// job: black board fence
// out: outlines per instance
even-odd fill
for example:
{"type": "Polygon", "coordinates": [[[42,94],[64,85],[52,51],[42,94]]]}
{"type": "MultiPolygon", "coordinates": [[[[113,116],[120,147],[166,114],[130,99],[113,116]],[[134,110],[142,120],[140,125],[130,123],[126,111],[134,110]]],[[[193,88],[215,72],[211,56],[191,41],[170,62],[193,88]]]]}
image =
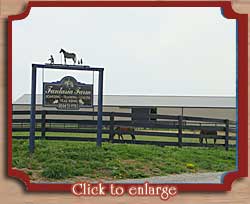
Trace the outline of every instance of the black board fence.
{"type": "MultiPolygon", "coordinates": [[[[128,143],[132,143],[132,139],[126,139],[122,141],[118,139],[114,139],[114,135],[118,133],[124,134],[124,135],[132,133],[136,136],[135,144],[147,144],[163,146],[176,146],[181,147],[185,146],[200,147],[208,147],[223,146],[227,150],[231,147],[235,147],[236,139],[236,125],[234,121],[230,121],[226,119],[206,118],[202,117],[180,116],[169,115],[151,114],[148,120],[132,120],[132,113],[110,112],[103,112],[103,120],[102,133],[107,135],[101,140],[104,142],[111,141],[114,143],[119,143],[123,142],[128,143]],[[215,131],[220,132],[220,135],[208,135],[200,134],[200,130],[215,131]],[[200,138],[207,139],[215,139],[220,141],[220,143],[213,144],[213,143],[200,142],[200,138]],[[131,127],[127,130],[115,130],[117,126],[122,127],[131,127]]],[[[97,112],[85,111],[67,111],[45,110],[38,110],[36,113],[36,132],[41,132],[41,136],[36,136],[35,139],[57,140],[78,141],[96,141],[96,138],[87,136],[97,132],[97,120],[93,119],[93,116],[97,116],[97,112]],[[82,137],[74,136],[60,136],[60,133],[84,133],[89,135],[82,137]],[[52,132],[54,136],[47,136],[46,133],[50,133],[52,132]]],[[[28,117],[30,113],[29,111],[13,111],[12,128],[12,132],[28,132],[29,130],[30,119],[28,117]]],[[[14,139],[28,139],[28,136],[13,136],[14,139]]]]}

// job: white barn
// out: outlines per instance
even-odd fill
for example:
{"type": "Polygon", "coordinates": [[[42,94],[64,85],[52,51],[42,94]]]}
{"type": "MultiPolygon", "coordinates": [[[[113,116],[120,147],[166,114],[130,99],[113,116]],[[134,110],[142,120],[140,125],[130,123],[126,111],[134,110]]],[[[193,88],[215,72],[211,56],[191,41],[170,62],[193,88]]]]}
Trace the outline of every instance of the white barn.
{"type": "MultiPolygon", "coordinates": [[[[182,115],[189,116],[206,117],[213,118],[228,119],[232,121],[236,121],[237,108],[236,105],[236,98],[232,97],[206,96],[151,96],[129,95],[103,95],[103,112],[115,112],[136,113],[145,114],[154,113],[166,115],[182,115]]],[[[24,94],[13,103],[13,110],[30,110],[30,100],[31,96],[28,94],[24,94]]],[[[48,110],[55,109],[57,108],[45,107],[42,106],[42,95],[37,95],[36,100],[36,109],[41,110],[45,109],[48,110]]],[[[90,111],[97,111],[97,96],[94,96],[94,108],[82,108],[79,110],[90,111]]]]}

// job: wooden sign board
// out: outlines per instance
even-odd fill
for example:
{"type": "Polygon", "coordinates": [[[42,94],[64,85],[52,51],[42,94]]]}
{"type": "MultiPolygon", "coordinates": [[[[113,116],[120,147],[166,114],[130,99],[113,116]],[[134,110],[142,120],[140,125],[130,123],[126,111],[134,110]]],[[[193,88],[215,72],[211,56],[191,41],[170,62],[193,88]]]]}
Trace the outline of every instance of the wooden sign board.
{"type": "Polygon", "coordinates": [[[80,108],[87,107],[92,107],[93,105],[93,85],[91,84],[86,84],[78,82],[74,77],[70,76],[65,76],[67,77],[63,77],[60,81],[50,83],[48,82],[44,82],[43,85],[43,106],[48,107],[56,107],[57,109],[68,110],[79,110],[80,108]]]}

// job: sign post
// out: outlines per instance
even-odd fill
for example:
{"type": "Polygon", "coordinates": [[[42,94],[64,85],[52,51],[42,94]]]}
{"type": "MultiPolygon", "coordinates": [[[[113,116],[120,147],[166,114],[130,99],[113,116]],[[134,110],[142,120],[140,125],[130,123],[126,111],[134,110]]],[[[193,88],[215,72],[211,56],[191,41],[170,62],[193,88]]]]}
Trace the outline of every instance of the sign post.
{"type": "Polygon", "coordinates": [[[31,103],[30,120],[30,130],[29,147],[29,152],[32,153],[34,152],[35,146],[35,124],[36,116],[35,112],[36,106],[36,66],[32,65],[32,76],[31,93],[31,103]]]}
{"type": "Polygon", "coordinates": [[[103,97],[103,70],[99,72],[99,76],[98,89],[98,116],[97,133],[97,146],[99,146],[100,147],[102,143],[102,113],[103,109],[102,111],[103,97]]]}
{"type": "MultiPolygon", "coordinates": [[[[93,103],[93,85],[84,84],[77,82],[73,77],[67,76],[57,83],[52,83],[44,84],[44,90],[47,90],[47,96],[51,95],[52,100],[48,98],[44,98],[43,103],[49,105],[53,105],[59,109],[72,109],[76,110],[82,107],[90,107],[93,103]],[[74,95],[70,95],[70,91],[72,91],[74,95]],[[53,97],[57,98],[54,101],[53,97]],[[66,104],[70,101],[69,105],[66,104]]],[[[34,154],[35,146],[35,137],[36,115],[36,68],[49,69],[73,70],[86,71],[95,71],[99,72],[98,89],[98,115],[97,134],[97,138],[96,143],[97,147],[101,147],[102,143],[102,114],[103,98],[103,74],[104,68],[98,68],[87,66],[73,65],[51,64],[32,64],[32,71],[31,94],[30,122],[29,152],[34,154]]]]}

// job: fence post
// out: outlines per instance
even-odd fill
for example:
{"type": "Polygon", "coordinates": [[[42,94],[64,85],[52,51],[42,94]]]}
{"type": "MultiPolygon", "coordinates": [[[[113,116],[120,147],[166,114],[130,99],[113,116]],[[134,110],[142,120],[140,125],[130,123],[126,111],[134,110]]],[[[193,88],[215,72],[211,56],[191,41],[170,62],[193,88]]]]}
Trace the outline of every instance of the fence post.
{"type": "Polygon", "coordinates": [[[43,110],[41,112],[42,116],[41,114],[41,138],[44,139],[45,139],[46,134],[45,136],[46,132],[46,112],[47,111],[43,110]]]}
{"type": "Polygon", "coordinates": [[[182,125],[183,117],[182,116],[178,116],[178,146],[181,147],[182,147],[182,125]]]}
{"type": "Polygon", "coordinates": [[[225,120],[225,150],[229,151],[228,150],[229,144],[229,137],[228,139],[229,135],[229,120],[227,120],[229,119],[225,120]]]}
{"type": "Polygon", "coordinates": [[[111,112],[110,119],[110,124],[109,137],[109,141],[112,142],[113,141],[114,127],[114,116],[113,112],[111,112]]]}

